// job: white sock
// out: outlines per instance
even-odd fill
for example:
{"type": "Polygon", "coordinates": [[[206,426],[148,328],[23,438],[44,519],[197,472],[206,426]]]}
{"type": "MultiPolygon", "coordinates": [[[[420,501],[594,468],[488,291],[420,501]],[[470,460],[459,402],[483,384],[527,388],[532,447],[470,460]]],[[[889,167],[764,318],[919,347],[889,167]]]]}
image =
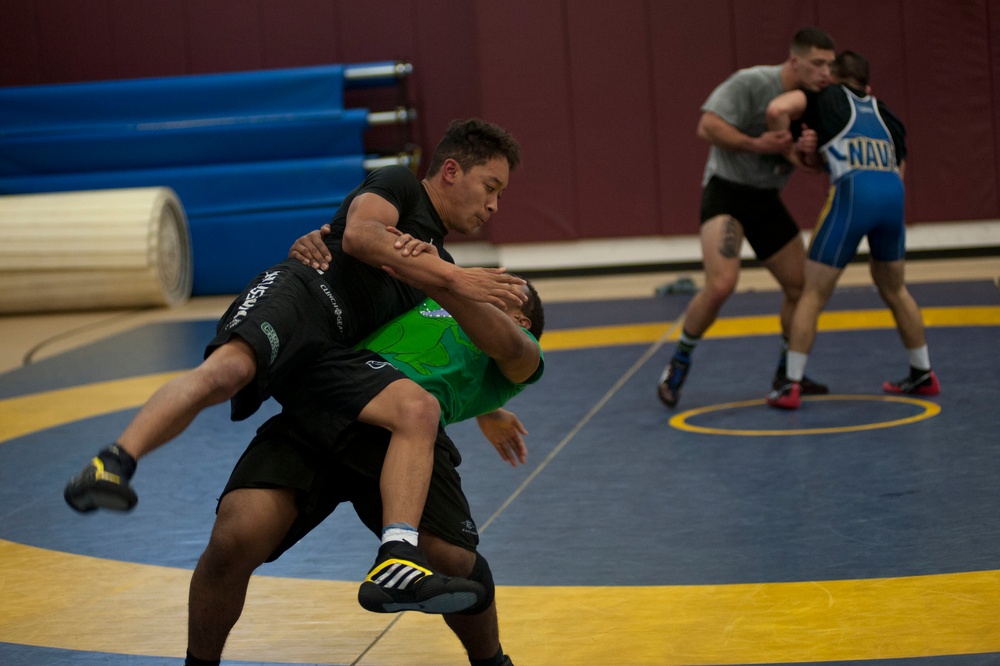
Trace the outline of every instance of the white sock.
{"type": "Polygon", "coordinates": [[[919,370],[929,371],[932,368],[929,360],[929,350],[926,344],[921,347],[914,349],[908,349],[909,365],[919,370]]]}
{"type": "Polygon", "coordinates": [[[414,528],[406,523],[393,523],[383,528],[382,533],[382,544],[392,541],[403,541],[415,547],[418,545],[418,531],[414,528]]]}
{"type": "Polygon", "coordinates": [[[804,375],[804,371],[808,358],[808,354],[788,350],[786,364],[786,375],[789,380],[796,382],[801,382],[804,375]]]}

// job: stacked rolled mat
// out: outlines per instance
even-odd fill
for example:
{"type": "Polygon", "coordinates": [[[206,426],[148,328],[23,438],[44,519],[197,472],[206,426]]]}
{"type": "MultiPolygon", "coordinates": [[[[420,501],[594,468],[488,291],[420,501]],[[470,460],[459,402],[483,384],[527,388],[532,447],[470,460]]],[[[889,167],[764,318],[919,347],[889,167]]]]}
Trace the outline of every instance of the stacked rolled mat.
{"type": "MultiPolygon", "coordinates": [[[[294,239],[328,221],[347,193],[363,179],[368,161],[363,140],[370,114],[365,108],[344,108],[345,88],[395,84],[410,71],[408,64],[387,62],[96,82],[0,88],[0,200],[10,195],[107,190],[167,188],[175,193],[182,219],[186,213],[190,242],[177,243],[178,250],[190,247],[191,291],[194,295],[237,293],[262,269],[283,259],[294,239]]],[[[86,219],[68,219],[76,238],[87,238],[89,224],[98,242],[108,242],[98,216],[86,219]]],[[[105,199],[109,218],[120,194],[105,199]]],[[[52,257],[56,273],[65,257],[52,257]]],[[[10,267],[0,253],[0,273],[10,267]]]]}
{"type": "Polygon", "coordinates": [[[192,271],[188,231],[183,209],[174,191],[161,187],[9,196],[0,197],[0,313],[17,313],[178,304],[191,295],[192,271]]]}

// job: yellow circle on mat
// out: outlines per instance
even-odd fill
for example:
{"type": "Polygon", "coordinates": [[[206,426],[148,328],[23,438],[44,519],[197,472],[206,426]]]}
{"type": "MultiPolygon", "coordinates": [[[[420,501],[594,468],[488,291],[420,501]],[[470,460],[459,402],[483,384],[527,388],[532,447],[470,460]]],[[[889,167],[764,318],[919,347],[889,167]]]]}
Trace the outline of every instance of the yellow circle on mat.
{"type": "Polygon", "coordinates": [[[760,407],[766,405],[766,401],[761,399],[713,405],[683,412],[672,417],[668,422],[672,427],[684,431],[705,434],[743,436],[772,436],[826,434],[854,432],[899,426],[931,418],[939,414],[942,408],[934,403],[914,398],[898,396],[846,395],[806,396],[803,401],[815,402],[820,401],[874,401],[912,404],[922,408],[921,412],[912,416],[895,420],[845,426],[792,429],[732,429],[704,427],[688,423],[689,419],[707,413],[747,407],[760,407]]]}

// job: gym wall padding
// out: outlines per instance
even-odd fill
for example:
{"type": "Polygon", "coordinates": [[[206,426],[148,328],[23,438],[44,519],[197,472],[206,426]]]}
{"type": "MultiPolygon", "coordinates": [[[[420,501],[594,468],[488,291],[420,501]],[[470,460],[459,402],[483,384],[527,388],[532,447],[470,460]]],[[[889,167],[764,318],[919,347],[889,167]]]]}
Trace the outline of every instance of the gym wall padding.
{"type": "Polygon", "coordinates": [[[1000,152],[996,149],[1000,134],[1000,108],[994,105],[994,96],[1000,89],[1000,59],[991,60],[990,46],[1000,41],[1000,0],[989,2],[926,3],[920,21],[911,21],[906,13],[907,39],[904,43],[906,65],[901,72],[886,72],[884,76],[905,77],[910,97],[908,117],[912,152],[906,171],[907,184],[914,194],[906,203],[924,219],[980,219],[984,217],[1000,217],[1000,186],[1000,152]],[[992,4],[994,11],[991,17],[986,11],[992,4]]]}
{"type": "Polygon", "coordinates": [[[0,313],[13,313],[180,304],[190,296],[192,284],[192,257],[185,212],[174,191],[163,187],[31,195],[0,195],[0,313]]]}
{"type": "MultiPolygon", "coordinates": [[[[0,86],[302,66],[330,62],[363,62],[392,56],[414,63],[412,91],[421,108],[415,131],[429,152],[452,118],[481,116],[509,128],[524,148],[524,165],[513,175],[499,215],[484,229],[487,240],[507,243],[696,233],[701,181],[708,146],[694,135],[700,106],[716,84],[737,68],[784,61],[793,31],[810,23],[827,29],[840,47],[859,51],[871,59],[873,88],[902,118],[908,128],[907,221],[911,223],[1000,219],[1000,0],[843,0],[833,3],[816,0],[636,0],[507,0],[502,3],[394,0],[366,3],[349,0],[219,0],[210,3],[188,0],[98,3],[82,14],[72,0],[0,3],[0,24],[7,30],[0,51],[0,86]]],[[[783,195],[802,227],[811,227],[824,198],[824,177],[797,173],[783,195]]]]}
{"type": "MultiPolygon", "coordinates": [[[[839,48],[870,54],[873,88],[906,122],[910,155],[907,173],[906,215],[908,223],[1000,219],[1000,77],[1000,0],[949,1],[913,0],[823,2],[791,0],[708,0],[696,4],[679,0],[625,0],[612,6],[598,0],[544,3],[511,0],[498,7],[483,8],[477,58],[483,84],[481,109],[521,138],[525,151],[524,168],[514,175],[501,214],[488,230],[490,240],[504,243],[590,239],[698,233],[702,175],[709,146],[695,134],[701,106],[714,87],[739,68],[785,61],[794,30],[807,25],[820,25],[833,36],[839,48]]],[[[827,178],[798,172],[782,196],[802,228],[812,228],[825,198],[827,178]]],[[[434,75],[416,61],[423,77],[434,75]]]]}
{"type": "MultiPolygon", "coordinates": [[[[575,144],[576,131],[569,76],[571,57],[561,39],[564,12],[557,2],[504,2],[495,4],[494,22],[478,46],[481,55],[482,107],[491,110],[489,118],[505,125],[518,139],[524,150],[524,165],[512,175],[498,215],[486,228],[489,239],[496,242],[573,240],[580,237],[580,205],[577,164],[589,160],[611,174],[616,166],[609,156],[578,154],[575,144]],[[518,90],[519,103],[510,105],[507,101],[511,90],[518,90]]],[[[615,130],[603,126],[594,131],[614,135],[615,130]]]]}

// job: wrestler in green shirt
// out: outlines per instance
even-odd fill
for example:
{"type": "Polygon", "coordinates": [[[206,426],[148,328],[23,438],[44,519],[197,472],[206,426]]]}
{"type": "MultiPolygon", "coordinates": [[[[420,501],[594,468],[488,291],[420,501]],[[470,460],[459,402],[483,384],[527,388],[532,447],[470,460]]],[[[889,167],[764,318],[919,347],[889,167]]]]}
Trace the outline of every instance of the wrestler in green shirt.
{"type": "MultiPolygon", "coordinates": [[[[404,374],[438,399],[441,406],[441,421],[445,425],[472,418],[499,408],[529,385],[536,382],[543,375],[544,361],[540,351],[538,369],[523,383],[515,383],[506,378],[495,361],[477,347],[450,314],[433,300],[428,297],[416,307],[401,315],[361,341],[360,346],[376,352],[404,374]]],[[[525,333],[538,345],[537,338],[522,327],[525,333]]]]}

